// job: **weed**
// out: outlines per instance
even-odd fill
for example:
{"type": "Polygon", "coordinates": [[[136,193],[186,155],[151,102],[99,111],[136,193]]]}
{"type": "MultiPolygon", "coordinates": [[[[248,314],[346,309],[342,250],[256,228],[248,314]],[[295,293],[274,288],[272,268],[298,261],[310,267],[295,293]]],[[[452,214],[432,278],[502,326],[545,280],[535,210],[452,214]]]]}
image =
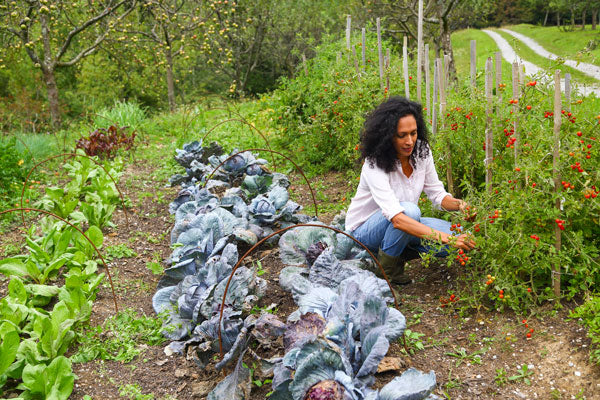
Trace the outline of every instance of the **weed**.
{"type": "Polygon", "coordinates": [[[507,378],[507,374],[503,367],[498,369],[496,369],[496,375],[494,379],[495,383],[500,387],[504,386],[508,381],[507,378]]]}
{"type": "Polygon", "coordinates": [[[481,354],[487,352],[488,348],[483,348],[476,351],[470,354],[468,354],[465,348],[461,348],[452,352],[448,352],[444,354],[446,355],[457,358],[456,367],[460,366],[461,363],[465,362],[469,362],[472,364],[481,364],[481,354]]]}
{"type": "Polygon", "coordinates": [[[133,309],[127,309],[109,318],[100,326],[90,328],[86,331],[78,331],[78,352],[71,358],[75,362],[84,362],[95,359],[110,360],[129,362],[142,352],[143,345],[159,345],[165,340],[162,334],[162,322],[160,318],[152,318],[143,315],[139,316],[133,309]]]}
{"type": "Polygon", "coordinates": [[[164,268],[159,262],[153,261],[146,263],[146,267],[155,275],[162,275],[164,271],[164,268]]]}
{"type": "Polygon", "coordinates": [[[114,259],[129,258],[137,256],[137,253],[125,244],[117,244],[119,245],[107,246],[105,253],[105,257],[108,261],[112,261],[114,259]]]}
{"type": "MultiPolygon", "coordinates": [[[[426,335],[425,334],[411,331],[410,329],[405,329],[404,335],[406,342],[406,347],[410,355],[414,354],[418,351],[424,349],[424,345],[420,338],[426,335]]],[[[406,355],[406,349],[402,349],[402,353],[403,351],[406,355]]]]}
{"type": "Polygon", "coordinates": [[[533,376],[533,371],[530,371],[527,365],[528,364],[523,364],[520,369],[518,369],[517,374],[509,377],[508,380],[513,381],[522,381],[528,385],[531,385],[531,382],[529,378],[532,374],[533,376]]]}
{"type": "Polygon", "coordinates": [[[143,394],[139,385],[140,384],[126,384],[119,387],[119,393],[120,397],[125,397],[132,400],[154,400],[154,394],[143,394]]]}

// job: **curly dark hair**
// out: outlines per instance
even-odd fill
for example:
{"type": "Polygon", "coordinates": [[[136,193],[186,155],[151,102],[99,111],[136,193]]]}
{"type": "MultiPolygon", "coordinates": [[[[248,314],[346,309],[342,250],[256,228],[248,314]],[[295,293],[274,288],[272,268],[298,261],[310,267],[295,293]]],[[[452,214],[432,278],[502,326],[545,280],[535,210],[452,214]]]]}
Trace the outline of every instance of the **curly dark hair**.
{"type": "Polygon", "coordinates": [[[421,104],[399,96],[392,96],[375,108],[367,117],[360,135],[362,160],[369,160],[371,166],[376,165],[388,173],[396,168],[399,161],[392,140],[397,131],[398,121],[403,117],[411,115],[415,118],[417,126],[417,139],[414,150],[410,156],[410,164],[416,169],[416,160],[427,157],[429,153],[428,130],[423,118],[421,104]]]}

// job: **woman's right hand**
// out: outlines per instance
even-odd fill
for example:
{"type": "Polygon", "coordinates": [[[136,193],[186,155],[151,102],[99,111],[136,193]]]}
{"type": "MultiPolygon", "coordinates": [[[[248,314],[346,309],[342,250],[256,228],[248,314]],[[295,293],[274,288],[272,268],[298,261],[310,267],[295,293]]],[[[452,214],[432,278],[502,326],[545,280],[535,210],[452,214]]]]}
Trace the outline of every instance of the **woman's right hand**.
{"type": "Polygon", "coordinates": [[[473,236],[467,233],[463,233],[463,234],[456,236],[445,234],[443,238],[442,237],[442,242],[451,246],[467,251],[473,250],[476,246],[476,242],[473,240],[473,236]]]}

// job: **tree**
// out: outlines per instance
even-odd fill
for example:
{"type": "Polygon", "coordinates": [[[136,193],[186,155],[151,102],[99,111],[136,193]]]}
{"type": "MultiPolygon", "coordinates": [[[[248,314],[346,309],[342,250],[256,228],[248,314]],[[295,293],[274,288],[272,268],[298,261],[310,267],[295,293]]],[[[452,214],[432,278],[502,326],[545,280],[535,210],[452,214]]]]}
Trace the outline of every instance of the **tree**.
{"type": "Polygon", "coordinates": [[[56,129],[62,124],[59,103],[59,89],[56,82],[56,69],[70,67],[76,64],[83,58],[93,53],[107,36],[112,28],[122,20],[135,6],[137,0],[119,0],[91,1],[77,0],[68,3],[61,0],[51,2],[47,0],[29,0],[11,1],[3,0],[0,6],[0,30],[11,34],[16,41],[13,45],[13,49],[23,49],[35,67],[41,71],[46,88],[52,123],[56,129]]]}

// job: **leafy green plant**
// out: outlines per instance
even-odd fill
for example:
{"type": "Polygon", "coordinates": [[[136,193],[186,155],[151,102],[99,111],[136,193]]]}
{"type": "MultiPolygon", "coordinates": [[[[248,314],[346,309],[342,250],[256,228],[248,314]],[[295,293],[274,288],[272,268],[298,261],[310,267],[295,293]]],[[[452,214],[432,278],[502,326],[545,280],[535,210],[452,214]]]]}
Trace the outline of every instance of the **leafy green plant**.
{"type": "Polygon", "coordinates": [[[125,397],[132,400],[152,400],[155,398],[152,393],[148,394],[143,394],[140,386],[136,383],[137,384],[126,384],[119,387],[119,397],[125,397]]]}
{"type": "Polygon", "coordinates": [[[107,319],[101,326],[91,327],[77,334],[78,352],[72,357],[75,362],[83,362],[95,359],[111,360],[129,362],[142,352],[142,344],[153,345],[161,344],[165,340],[161,333],[162,322],[160,318],[152,318],[145,316],[139,316],[132,308],[121,312],[107,319]]]}
{"type": "MultiPolygon", "coordinates": [[[[425,334],[413,331],[407,328],[404,332],[404,337],[406,341],[406,346],[408,349],[408,354],[414,354],[418,351],[424,350],[425,347],[421,339],[425,334]]],[[[402,352],[406,353],[406,349],[402,348],[402,352]]]]}
{"type": "Polygon", "coordinates": [[[0,140],[0,200],[3,199],[7,200],[12,198],[21,188],[27,174],[27,170],[31,163],[31,156],[27,153],[23,154],[16,149],[16,138],[12,138],[8,140],[0,140]]]}
{"type": "Polygon", "coordinates": [[[68,399],[73,389],[73,385],[75,376],[72,372],[71,363],[66,357],[61,356],[54,359],[49,365],[41,364],[33,365],[27,364],[23,370],[23,381],[18,388],[24,390],[27,398],[40,398],[57,400],[68,399]]]}
{"type": "Polygon", "coordinates": [[[519,370],[518,368],[517,374],[509,377],[508,378],[509,381],[522,381],[528,385],[531,385],[531,380],[528,378],[535,373],[534,372],[529,370],[528,366],[524,363],[519,370]]]}
{"type": "Polygon", "coordinates": [[[590,353],[590,360],[600,365],[600,297],[590,297],[585,303],[573,310],[570,316],[572,318],[577,318],[580,324],[586,326],[588,330],[587,334],[592,342],[592,349],[590,353]]]}
{"type": "Polygon", "coordinates": [[[106,259],[110,261],[114,259],[129,258],[137,256],[137,254],[134,250],[129,248],[126,244],[122,243],[116,245],[108,246],[105,251],[105,255],[106,259]]]}
{"type": "Polygon", "coordinates": [[[489,349],[484,348],[477,350],[473,353],[469,354],[465,348],[460,348],[450,352],[444,353],[449,356],[457,358],[455,365],[456,367],[460,366],[464,362],[469,362],[473,364],[481,364],[481,357],[480,355],[485,353],[489,349]]]}
{"type": "Polygon", "coordinates": [[[494,379],[495,383],[500,387],[504,386],[508,381],[507,376],[507,374],[503,367],[498,369],[496,369],[496,375],[494,379]]]}

